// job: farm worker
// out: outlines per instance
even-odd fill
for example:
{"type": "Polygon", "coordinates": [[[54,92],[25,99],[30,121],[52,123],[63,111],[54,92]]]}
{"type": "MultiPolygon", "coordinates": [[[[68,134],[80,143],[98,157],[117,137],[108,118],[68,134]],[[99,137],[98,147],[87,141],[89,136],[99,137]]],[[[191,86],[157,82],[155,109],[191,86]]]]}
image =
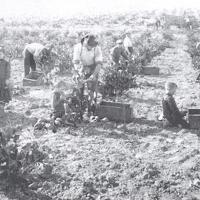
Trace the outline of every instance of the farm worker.
{"type": "Polygon", "coordinates": [[[11,100],[10,83],[10,64],[9,62],[5,60],[5,51],[4,47],[0,47],[0,103],[6,103],[10,101],[11,100]]]}
{"type": "Polygon", "coordinates": [[[32,44],[27,44],[24,49],[23,53],[24,59],[24,75],[27,76],[30,72],[30,68],[32,72],[33,71],[36,71],[36,63],[40,64],[40,65],[46,61],[47,61],[50,56],[50,53],[54,45],[48,44],[45,46],[39,43],[30,43],[32,44]]]}
{"type": "Polygon", "coordinates": [[[177,126],[183,128],[189,128],[189,124],[184,120],[184,115],[185,117],[186,113],[185,111],[179,111],[173,96],[175,94],[177,87],[176,83],[172,82],[167,82],[165,85],[165,95],[162,100],[163,114],[163,125],[164,127],[177,126]]]}
{"type": "Polygon", "coordinates": [[[185,22],[188,29],[192,29],[192,23],[189,17],[187,15],[185,18],[185,22]]]}
{"type": "Polygon", "coordinates": [[[59,82],[58,85],[57,83],[53,92],[52,99],[52,106],[53,112],[52,116],[54,119],[55,120],[57,118],[62,118],[65,114],[65,104],[64,106],[65,100],[64,102],[65,98],[65,95],[61,85],[62,83],[63,82],[59,82]]]}
{"type": "Polygon", "coordinates": [[[55,131],[56,126],[63,124],[65,120],[66,108],[67,107],[66,103],[67,93],[66,95],[64,91],[66,91],[68,87],[66,83],[65,82],[61,80],[62,81],[59,81],[55,84],[54,89],[52,95],[52,109],[53,111],[50,116],[51,118],[52,126],[53,124],[53,128],[55,131]]]}
{"type": "Polygon", "coordinates": [[[114,66],[118,69],[119,67],[120,69],[120,59],[123,58],[124,58],[126,62],[129,60],[128,55],[127,55],[123,46],[123,41],[120,39],[116,41],[116,46],[112,48],[110,52],[112,61],[114,66]]]}
{"type": "Polygon", "coordinates": [[[161,22],[159,18],[156,18],[155,22],[155,26],[158,31],[159,27],[161,27],[161,22]]]}
{"type": "Polygon", "coordinates": [[[130,38],[131,38],[131,36],[130,32],[126,32],[126,33],[123,43],[125,49],[129,56],[131,56],[133,53],[133,46],[132,42],[130,38]]]}
{"type": "Polygon", "coordinates": [[[98,44],[96,36],[92,34],[88,34],[81,39],[81,42],[74,46],[73,58],[74,68],[74,75],[75,81],[78,83],[82,83],[78,86],[80,86],[82,95],[83,95],[85,82],[89,93],[88,95],[90,96],[89,108],[94,100],[95,102],[95,95],[97,91],[98,79],[99,73],[102,66],[103,60],[102,52],[100,47],[98,44]]]}

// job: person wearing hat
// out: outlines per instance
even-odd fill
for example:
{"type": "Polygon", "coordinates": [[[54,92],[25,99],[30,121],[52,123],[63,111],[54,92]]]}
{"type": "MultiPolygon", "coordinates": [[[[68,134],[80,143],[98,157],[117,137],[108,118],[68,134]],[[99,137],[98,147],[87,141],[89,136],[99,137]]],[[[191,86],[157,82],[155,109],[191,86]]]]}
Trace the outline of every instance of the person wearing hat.
{"type": "MultiPolygon", "coordinates": [[[[73,58],[74,68],[74,78],[75,82],[80,82],[80,79],[82,83],[87,83],[87,87],[89,91],[90,100],[90,104],[94,99],[94,95],[97,90],[98,78],[99,73],[103,62],[103,58],[101,49],[96,39],[96,36],[92,34],[88,34],[81,39],[81,42],[74,46],[73,58]]],[[[84,89],[84,84],[81,84],[81,92],[83,95],[84,89]]]]}
{"type": "Polygon", "coordinates": [[[27,44],[24,49],[23,53],[24,59],[24,75],[27,76],[30,72],[30,68],[32,72],[33,71],[36,71],[36,63],[40,64],[40,65],[46,61],[47,61],[50,56],[50,53],[53,47],[53,45],[52,44],[48,44],[45,46],[39,43],[30,43],[32,44],[27,44]]]}
{"type": "Polygon", "coordinates": [[[11,94],[9,85],[10,81],[9,82],[10,76],[10,64],[9,62],[5,60],[5,51],[3,47],[0,47],[0,103],[8,103],[11,99],[11,94]]]}
{"type": "Polygon", "coordinates": [[[111,49],[110,51],[111,59],[113,63],[114,67],[115,65],[117,69],[118,68],[120,67],[120,59],[122,58],[126,60],[124,61],[128,61],[129,60],[128,56],[125,51],[123,44],[123,41],[120,39],[116,41],[116,46],[111,49]]]}

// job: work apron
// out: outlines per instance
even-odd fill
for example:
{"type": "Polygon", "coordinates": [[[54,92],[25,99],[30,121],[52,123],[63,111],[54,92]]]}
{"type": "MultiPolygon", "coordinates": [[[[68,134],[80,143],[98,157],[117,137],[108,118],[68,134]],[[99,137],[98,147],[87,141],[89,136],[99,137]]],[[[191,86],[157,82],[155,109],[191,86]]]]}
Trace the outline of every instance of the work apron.
{"type": "MultiPolygon", "coordinates": [[[[90,65],[84,65],[82,71],[83,76],[84,74],[84,79],[88,79],[94,72],[96,68],[95,55],[95,47],[94,50],[94,56],[93,60],[94,64],[90,65]]],[[[88,90],[90,90],[94,92],[96,91],[98,83],[98,73],[94,78],[93,80],[87,82],[87,86],[88,90]]],[[[82,47],[81,50],[80,57],[81,59],[82,53],[82,47]]]]}

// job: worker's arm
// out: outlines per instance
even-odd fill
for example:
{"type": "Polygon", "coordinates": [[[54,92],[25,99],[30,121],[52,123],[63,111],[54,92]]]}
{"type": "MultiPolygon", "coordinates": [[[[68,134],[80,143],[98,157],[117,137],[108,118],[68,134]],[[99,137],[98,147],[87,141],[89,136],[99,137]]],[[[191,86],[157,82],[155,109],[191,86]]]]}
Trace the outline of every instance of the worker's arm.
{"type": "Polygon", "coordinates": [[[124,59],[128,61],[129,59],[129,58],[124,48],[121,49],[121,54],[124,59]]]}

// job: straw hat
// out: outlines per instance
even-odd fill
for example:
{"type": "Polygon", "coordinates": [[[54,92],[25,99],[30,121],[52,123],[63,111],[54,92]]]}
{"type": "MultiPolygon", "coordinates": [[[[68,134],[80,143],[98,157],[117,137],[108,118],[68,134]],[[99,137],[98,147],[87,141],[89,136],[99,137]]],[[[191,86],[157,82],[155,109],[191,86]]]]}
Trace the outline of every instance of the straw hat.
{"type": "Polygon", "coordinates": [[[98,45],[97,37],[93,34],[89,34],[85,35],[81,40],[81,42],[82,44],[87,37],[88,41],[88,43],[87,41],[88,46],[95,47],[98,45]]]}

